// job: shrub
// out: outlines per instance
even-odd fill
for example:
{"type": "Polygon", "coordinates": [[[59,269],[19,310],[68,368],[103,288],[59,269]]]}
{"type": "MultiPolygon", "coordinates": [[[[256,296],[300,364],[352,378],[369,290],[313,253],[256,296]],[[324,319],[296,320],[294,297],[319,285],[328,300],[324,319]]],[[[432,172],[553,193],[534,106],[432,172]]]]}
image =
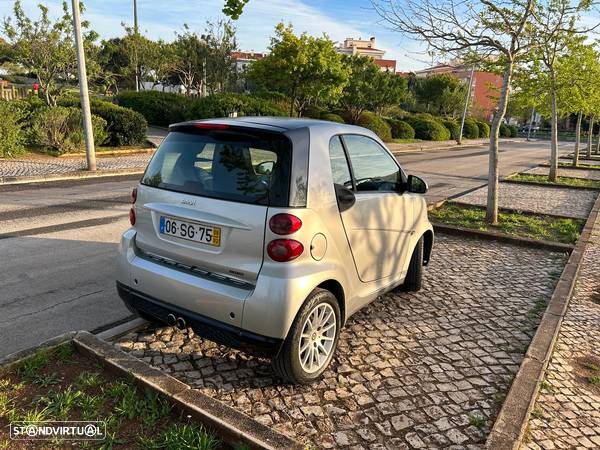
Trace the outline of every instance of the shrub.
{"type": "Polygon", "coordinates": [[[477,139],[479,136],[479,128],[475,120],[469,117],[465,118],[463,132],[463,136],[468,139],[477,139]]]}
{"type": "Polygon", "coordinates": [[[232,113],[237,112],[239,116],[285,116],[285,112],[268,101],[260,98],[239,94],[225,93],[223,94],[215,94],[195,100],[192,104],[189,113],[189,119],[200,119],[222,117],[229,117],[232,113]]]}
{"type": "Polygon", "coordinates": [[[490,136],[490,126],[485,122],[481,121],[477,121],[477,125],[479,129],[479,137],[482,138],[489,138],[490,136]]]}
{"type": "MultiPolygon", "coordinates": [[[[45,108],[38,111],[35,116],[32,123],[32,136],[35,143],[47,151],[54,152],[60,154],[78,151],[83,149],[84,145],[84,139],[82,115],[80,108],[57,107],[52,108],[45,108]]],[[[92,124],[95,144],[99,145],[107,138],[106,125],[106,121],[100,117],[92,114],[92,124]]]]}
{"type": "Polygon", "coordinates": [[[501,123],[500,125],[499,132],[499,136],[502,137],[511,137],[511,133],[510,129],[505,123],[501,123]]]}
{"type": "Polygon", "coordinates": [[[308,105],[305,109],[304,113],[302,115],[309,118],[318,119],[325,113],[323,109],[323,108],[320,107],[316,105],[308,105]]]}
{"type": "Polygon", "coordinates": [[[339,123],[345,123],[344,119],[339,115],[338,114],[330,113],[323,113],[320,117],[321,120],[329,121],[339,123]]]}
{"type": "MultiPolygon", "coordinates": [[[[147,125],[147,122],[143,115],[131,109],[120,106],[107,101],[101,100],[96,98],[92,98],[90,104],[92,114],[96,115],[104,119],[107,122],[106,129],[108,136],[104,143],[111,146],[120,146],[141,144],[145,141],[147,125]]],[[[67,107],[75,107],[80,108],[80,102],[78,98],[72,97],[67,97],[60,100],[59,105],[67,107]]]]}
{"type": "Polygon", "coordinates": [[[131,109],[143,115],[149,124],[166,127],[173,123],[184,121],[189,119],[189,113],[193,99],[179,94],[154,91],[143,91],[139,92],[131,91],[121,93],[117,97],[117,103],[121,106],[131,109]]]}
{"type": "Polygon", "coordinates": [[[25,140],[24,125],[24,120],[26,112],[20,103],[0,100],[0,117],[3,117],[0,121],[0,157],[14,157],[24,152],[24,148],[23,144],[25,140]]]}
{"type": "Polygon", "coordinates": [[[368,129],[372,131],[379,136],[379,138],[385,142],[388,142],[392,140],[391,128],[385,120],[379,116],[371,112],[363,112],[360,117],[357,124],[368,129]]]}
{"type": "Polygon", "coordinates": [[[450,133],[451,140],[452,139],[457,140],[460,133],[460,125],[456,120],[452,119],[446,119],[448,120],[443,120],[442,124],[443,124],[445,128],[447,128],[450,133]]]}
{"type": "Polygon", "coordinates": [[[419,139],[436,141],[449,140],[451,136],[449,130],[440,123],[436,121],[428,119],[420,119],[420,118],[413,121],[413,127],[415,131],[415,137],[419,139]]]}
{"type": "Polygon", "coordinates": [[[509,130],[510,134],[509,137],[517,137],[518,133],[518,129],[516,126],[512,125],[508,125],[509,130]]]}
{"type": "Polygon", "coordinates": [[[400,120],[391,119],[388,121],[391,127],[391,131],[393,139],[414,139],[415,135],[415,131],[411,125],[404,121],[400,120]]]}

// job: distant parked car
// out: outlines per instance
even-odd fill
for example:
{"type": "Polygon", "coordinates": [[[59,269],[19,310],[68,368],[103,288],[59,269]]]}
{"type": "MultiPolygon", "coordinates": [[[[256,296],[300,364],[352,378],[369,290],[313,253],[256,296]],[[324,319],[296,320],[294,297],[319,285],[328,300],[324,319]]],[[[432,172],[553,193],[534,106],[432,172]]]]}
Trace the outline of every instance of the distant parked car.
{"type": "Polygon", "coordinates": [[[271,357],[276,372],[286,380],[299,384],[314,381],[328,366],[336,349],[340,329],[352,314],[382,294],[401,285],[412,292],[421,289],[423,266],[429,262],[434,238],[424,197],[428,185],[417,176],[406,176],[399,163],[375,134],[364,128],[316,120],[248,117],[182,123],[170,126],[170,132],[154,156],[132,196],[131,227],[121,238],[117,290],[129,309],[149,319],[184,328],[189,326],[200,336],[228,346],[271,357]]]}

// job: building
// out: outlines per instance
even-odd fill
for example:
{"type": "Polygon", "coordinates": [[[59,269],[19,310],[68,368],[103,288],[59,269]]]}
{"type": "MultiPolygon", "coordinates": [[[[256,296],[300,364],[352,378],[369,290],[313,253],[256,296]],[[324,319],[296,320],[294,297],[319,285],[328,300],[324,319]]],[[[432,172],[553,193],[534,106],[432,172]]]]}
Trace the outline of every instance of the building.
{"type": "Polygon", "coordinates": [[[396,60],[384,59],[385,51],[376,48],[376,41],[375,37],[372,37],[368,40],[350,38],[346,38],[343,43],[337,49],[338,53],[349,55],[355,55],[366,56],[372,58],[377,66],[383,71],[394,73],[396,72],[396,60]]]}
{"type": "Polygon", "coordinates": [[[231,57],[235,60],[236,66],[238,72],[244,72],[248,65],[257,60],[264,58],[267,54],[252,51],[248,52],[235,51],[231,53],[231,57]]]}
{"type": "MultiPolygon", "coordinates": [[[[502,83],[502,78],[498,75],[493,73],[482,71],[474,71],[471,93],[472,99],[471,114],[476,117],[488,121],[492,119],[502,83]]],[[[471,74],[471,68],[457,63],[450,63],[448,64],[442,64],[419,71],[415,72],[416,78],[422,78],[433,75],[440,74],[452,74],[467,84],[471,74]]]]}

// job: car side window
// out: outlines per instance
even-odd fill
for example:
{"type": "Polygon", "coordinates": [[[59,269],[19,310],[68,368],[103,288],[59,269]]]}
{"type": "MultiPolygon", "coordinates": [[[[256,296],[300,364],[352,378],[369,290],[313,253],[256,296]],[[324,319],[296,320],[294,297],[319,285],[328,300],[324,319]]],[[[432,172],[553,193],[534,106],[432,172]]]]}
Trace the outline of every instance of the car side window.
{"type": "Polygon", "coordinates": [[[391,155],[376,141],[366,136],[358,135],[344,135],[343,139],[350,161],[355,179],[356,190],[359,192],[380,191],[389,192],[398,192],[402,182],[402,178],[401,171],[398,165],[391,155]]]}
{"type": "Polygon", "coordinates": [[[339,136],[336,136],[331,139],[329,149],[329,154],[334,184],[338,184],[352,190],[352,181],[347,159],[339,136]]]}

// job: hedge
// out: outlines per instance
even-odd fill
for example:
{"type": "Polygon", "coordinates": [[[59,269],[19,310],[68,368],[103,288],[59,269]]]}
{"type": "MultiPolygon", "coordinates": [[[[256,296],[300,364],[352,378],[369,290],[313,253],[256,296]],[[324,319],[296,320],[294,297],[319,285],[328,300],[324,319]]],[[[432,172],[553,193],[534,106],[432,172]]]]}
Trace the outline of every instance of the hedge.
{"type": "MultiPolygon", "coordinates": [[[[105,145],[116,146],[134,145],[143,143],[145,139],[147,126],[147,122],[143,115],[131,109],[119,106],[112,103],[95,98],[91,98],[91,113],[104,119],[107,123],[106,130],[109,133],[105,145]]],[[[60,106],[73,107],[80,107],[80,103],[79,99],[72,97],[66,97],[59,101],[60,106]]]]}
{"type": "Polygon", "coordinates": [[[500,125],[499,132],[499,136],[502,137],[511,137],[511,131],[509,127],[505,123],[501,123],[500,125]]]}
{"type": "Polygon", "coordinates": [[[2,119],[0,122],[0,157],[13,157],[25,152],[24,144],[25,136],[23,119],[25,118],[26,113],[23,107],[17,102],[13,102],[4,100],[0,100],[0,115],[2,119]]]}
{"type": "Polygon", "coordinates": [[[321,120],[329,121],[339,123],[345,123],[344,119],[339,115],[338,114],[330,113],[322,113],[320,117],[321,120]]]}
{"type": "Polygon", "coordinates": [[[447,119],[442,122],[443,125],[447,128],[450,133],[451,139],[457,140],[460,133],[460,124],[455,120],[451,119],[447,119]]]}
{"type": "Polygon", "coordinates": [[[477,139],[479,136],[479,128],[477,122],[473,119],[469,117],[467,117],[466,119],[465,117],[463,132],[463,137],[469,139],[477,139]]]}
{"type": "Polygon", "coordinates": [[[382,141],[388,142],[392,140],[391,128],[385,120],[379,116],[371,112],[363,112],[360,117],[358,121],[357,125],[364,127],[372,131],[377,134],[382,141]]]}
{"type": "Polygon", "coordinates": [[[482,138],[489,138],[490,136],[490,127],[486,122],[478,121],[477,120],[477,125],[479,129],[479,137],[482,138]]]}
{"type": "Polygon", "coordinates": [[[419,139],[438,141],[449,140],[451,137],[450,131],[440,123],[434,120],[417,118],[412,125],[415,131],[415,137],[419,139]]]}
{"type": "Polygon", "coordinates": [[[508,137],[517,137],[518,133],[518,129],[516,126],[512,125],[508,125],[508,127],[510,131],[510,136],[508,137]]]}
{"type": "Polygon", "coordinates": [[[415,135],[415,131],[413,127],[408,123],[404,121],[400,120],[392,119],[388,119],[388,122],[391,128],[392,138],[397,139],[414,139],[415,135]]]}
{"type": "Polygon", "coordinates": [[[155,91],[134,92],[130,91],[122,93],[117,96],[117,102],[142,114],[150,124],[166,127],[174,123],[189,120],[222,117],[227,117],[236,112],[238,116],[283,116],[287,113],[267,100],[261,98],[240,94],[231,93],[215,94],[195,99],[178,94],[155,91]]]}

